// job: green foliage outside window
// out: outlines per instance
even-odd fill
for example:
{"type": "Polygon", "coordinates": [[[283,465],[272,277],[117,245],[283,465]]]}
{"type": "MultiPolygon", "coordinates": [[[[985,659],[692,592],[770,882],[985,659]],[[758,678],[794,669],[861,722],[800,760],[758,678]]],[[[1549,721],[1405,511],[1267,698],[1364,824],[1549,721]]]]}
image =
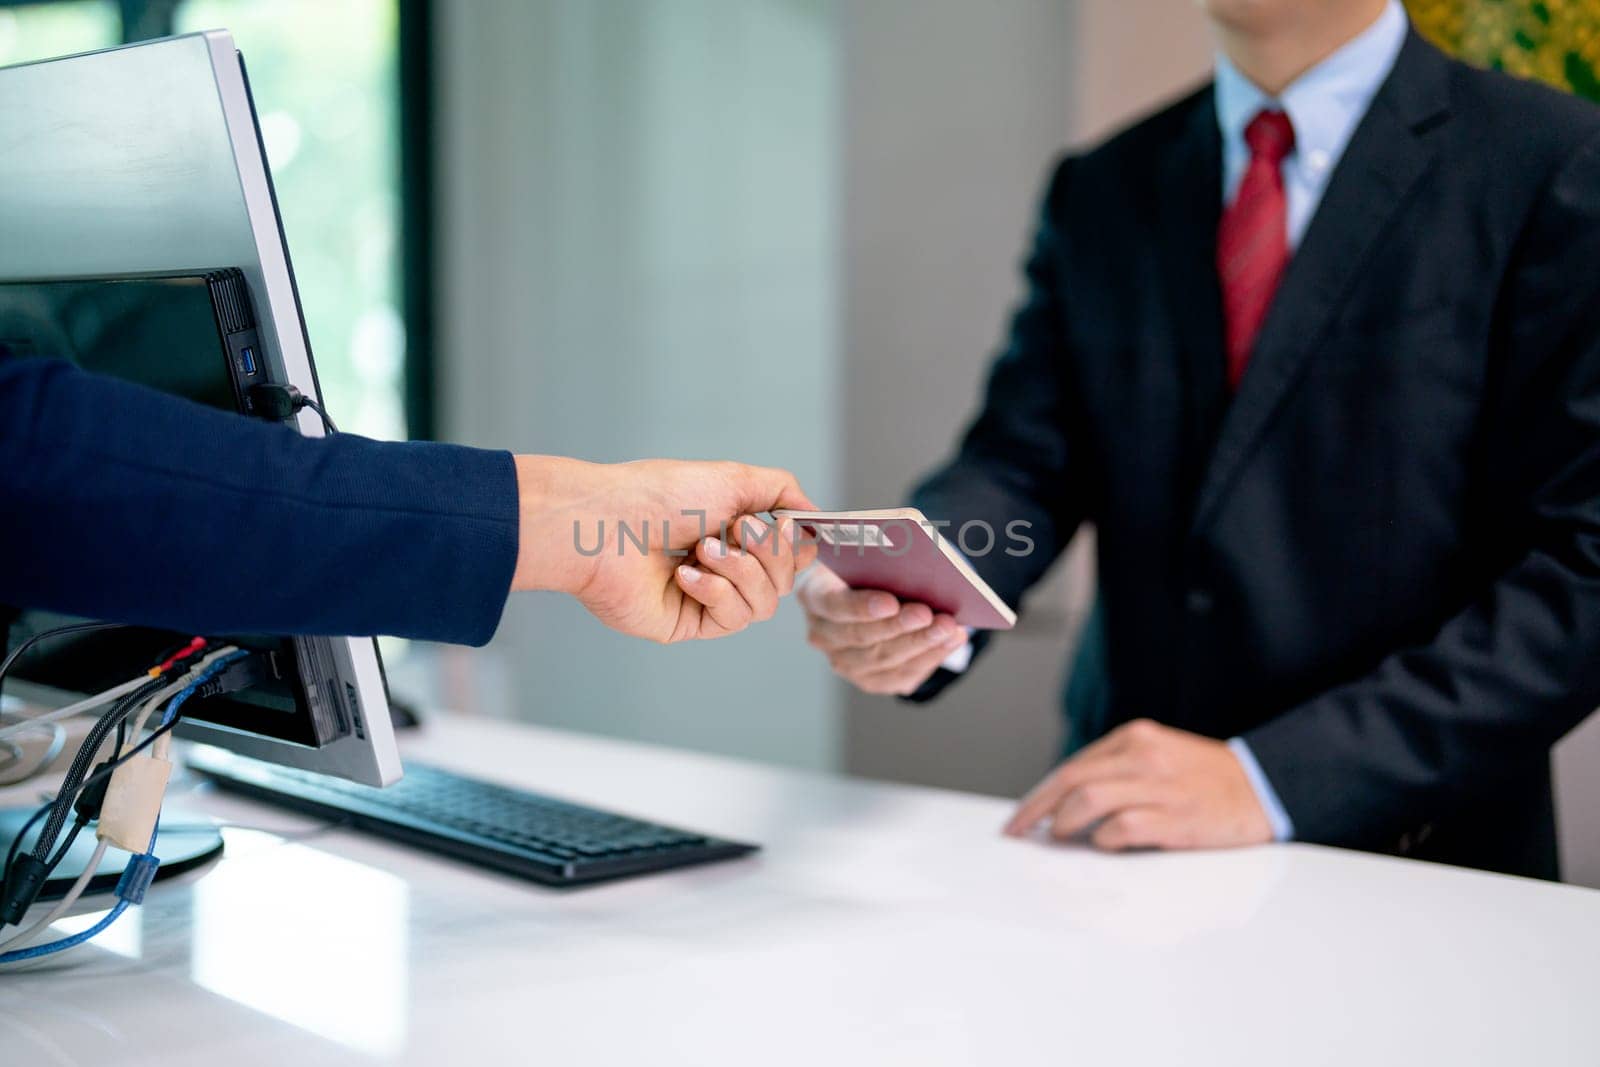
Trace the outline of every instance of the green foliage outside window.
{"type": "MultiPolygon", "coordinates": [[[[403,383],[405,332],[400,310],[398,74],[398,5],[395,0],[185,0],[176,6],[176,33],[222,28],[231,31],[246,59],[323,393],[342,429],[382,438],[404,438],[403,383]]],[[[0,65],[89,51],[121,44],[123,29],[115,0],[44,0],[0,7],[0,65]]]]}
{"type": "Polygon", "coordinates": [[[1470,62],[1544,81],[1600,102],[1600,0],[1409,0],[1407,7],[1417,28],[1436,44],[1470,62]]]}

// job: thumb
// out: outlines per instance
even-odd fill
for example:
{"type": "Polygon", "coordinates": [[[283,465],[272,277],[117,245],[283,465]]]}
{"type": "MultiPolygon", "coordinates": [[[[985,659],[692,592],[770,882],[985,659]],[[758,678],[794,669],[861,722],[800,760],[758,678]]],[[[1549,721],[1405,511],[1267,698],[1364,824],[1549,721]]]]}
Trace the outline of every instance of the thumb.
{"type": "Polygon", "coordinates": [[[736,474],[736,491],[739,502],[737,510],[743,514],[780,509],[807,510],[819,510],[800,487],[794,475],[787,470],[741,465],[736,474]]]}

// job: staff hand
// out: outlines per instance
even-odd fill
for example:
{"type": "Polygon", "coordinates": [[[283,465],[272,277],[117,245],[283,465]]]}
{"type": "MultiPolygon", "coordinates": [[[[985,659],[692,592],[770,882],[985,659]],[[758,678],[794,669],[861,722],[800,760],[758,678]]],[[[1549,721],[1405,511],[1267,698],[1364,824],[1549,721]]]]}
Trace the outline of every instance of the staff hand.
{"type": "Polygon", "coordinates": [[[908,695],[918,689],[951,654],[968,642],[968,634],[951,616],[937,613],[923,603],[904,603],[888,592],[850,589],[836,574],[819,564],[804,577],[797,597],[808,619],[808,642],[827,656],[834,672],[867,693],[908,695]]]}
{"type": "Polygon", "coordinates": [[[1270,842],[1272,827],[1239,761],[1226,743],[1146,720],[1135,720],[1115,729],[1059,766],[1024,798],[1004,832],[1019,837],[1045,821],[1052,837],[1064,840],[1086,834],[1093,845],[1106,850],[1220,848],[1270,842]]]}

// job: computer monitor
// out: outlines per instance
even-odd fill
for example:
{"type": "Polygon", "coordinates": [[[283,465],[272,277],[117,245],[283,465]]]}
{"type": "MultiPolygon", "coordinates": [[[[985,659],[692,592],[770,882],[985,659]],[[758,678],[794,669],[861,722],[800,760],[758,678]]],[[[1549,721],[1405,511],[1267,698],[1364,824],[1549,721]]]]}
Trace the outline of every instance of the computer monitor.
{"type": "MultiPolygon", "coordinates": [[[[322,399],[242,56],[227,31],[212,31],[0,69],[0,272],[0,282],[108,278],[140,274],[194,275],[232,267],[239,271],[255,308],[259,358],[269,375],[322,399]]],[[[389,784],[401,775],[378,651],[372,638],[298,638],[285,662],[295,675],[289,697],[255,716],[245,698],[185,720],[182,735],[254,757],[375,785],[389,784]],[[329,738],[307,719],[318,699],[336,708],[343,727],[329,738]]],[[[94,692],[100,679],[87,670],[76,684],[53,674],[53,688],[94,692]]],[[[320,419],[306,410],[296,420],[300,433],[322,434],[320,419]]]]}

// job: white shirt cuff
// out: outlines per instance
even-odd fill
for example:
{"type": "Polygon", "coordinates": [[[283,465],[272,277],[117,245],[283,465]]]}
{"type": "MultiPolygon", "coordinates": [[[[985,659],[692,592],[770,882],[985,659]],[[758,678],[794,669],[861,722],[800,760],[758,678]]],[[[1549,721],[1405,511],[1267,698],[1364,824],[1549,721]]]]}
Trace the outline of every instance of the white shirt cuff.
{"type": "Polygon", "coordinates": [[[974,650],[971,641],[973,630],[968,628],[968,641],[949,655],[941,664],[942,669],[958,674],[963,673],[968,669],[971,663],[974,650]]]}

